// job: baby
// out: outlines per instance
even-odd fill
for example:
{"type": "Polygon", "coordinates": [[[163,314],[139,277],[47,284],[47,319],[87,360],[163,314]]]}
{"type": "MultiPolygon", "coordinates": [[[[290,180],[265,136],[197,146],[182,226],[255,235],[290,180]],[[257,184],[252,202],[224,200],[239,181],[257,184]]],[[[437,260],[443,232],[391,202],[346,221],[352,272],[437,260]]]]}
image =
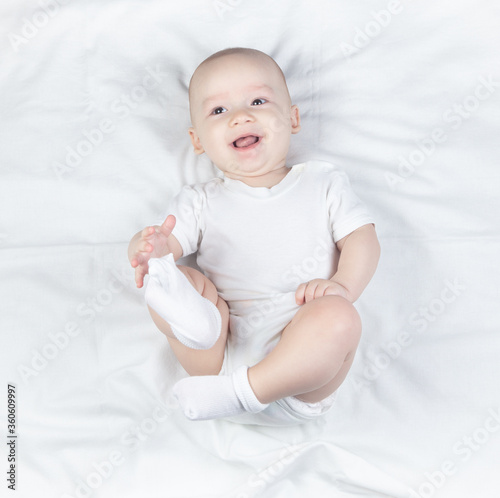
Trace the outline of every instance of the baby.
{"type": "Polygon", "coordinates": [[[204,184],[185,187],[170,204],[167,218],[159,225],[147,227],[132,238],[128,253],[137,286],[142,288],[145,274],[150,273],[145,298],[155,325],[165,334],[176,357],[189,376],[176,383],[173,390],[186,416],[194,421],[225,417],[236,422],[269,425],[291,425],[315,419],[328,411],[352,364],[361,333],[361,320],[352,303],[357,300],[376,271],[380,250],[371,216],[353,192],[345,174],[327,162],[311,161],[287,167],[286,158],[292,135],[300,131],[300,111],[291,102],[284,75],[274,59],[254,49],[233,48],[215,53],[199,65],[192,77],[189,89],[191,123],[189,134],[196,154],[206,153],[221,173],[220,177],[204,184]],[[176,266],[175,261],[194,252],[203,273],[186,266],[176,266]]]}

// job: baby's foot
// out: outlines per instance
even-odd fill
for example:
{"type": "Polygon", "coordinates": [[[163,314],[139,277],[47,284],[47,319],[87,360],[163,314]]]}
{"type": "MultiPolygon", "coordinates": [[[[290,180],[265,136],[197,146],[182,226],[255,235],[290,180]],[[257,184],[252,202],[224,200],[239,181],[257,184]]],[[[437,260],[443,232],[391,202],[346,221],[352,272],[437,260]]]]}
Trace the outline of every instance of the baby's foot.
{"type": "Polygon", "coordinates": [[[217,418],[230,417],[248,412],[255,413],[259,412],[266,408],[268,404],[262,404],[256,397],[249,383],[247,373],[248,367],[242,365],[230,376],[194,376],[182,379],[174,385],[173,394],[178,400],[187,418],[191,420],[204,420],[217,418]]]}
{"type": "Polygon", "coordinates": [[[177,267],[171,253],[161,258],[153,258],[149,260],[149,273],[150,277],[145,294],[145,299],[148,305],[158,313],[170,326],[175,336],[182,344],[194,349],[209,349],[214,346],[221,333],[221,316],[216,306],[210,301],[199,294],[186,277],[177,267]]]}

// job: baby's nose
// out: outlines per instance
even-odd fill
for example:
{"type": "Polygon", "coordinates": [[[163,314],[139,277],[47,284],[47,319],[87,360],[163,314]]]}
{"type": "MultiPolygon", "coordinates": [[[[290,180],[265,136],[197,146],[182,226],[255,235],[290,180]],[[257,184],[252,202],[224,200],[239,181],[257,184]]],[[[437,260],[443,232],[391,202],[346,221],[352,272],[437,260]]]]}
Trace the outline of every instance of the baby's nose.
{"type": "Polygon", "coordinates": [[[247,110],[245,109],[241,109],[234,111],[231,121],[232,126],[249,122],[253,122],[253,117],[251,113],[247,110]]]}

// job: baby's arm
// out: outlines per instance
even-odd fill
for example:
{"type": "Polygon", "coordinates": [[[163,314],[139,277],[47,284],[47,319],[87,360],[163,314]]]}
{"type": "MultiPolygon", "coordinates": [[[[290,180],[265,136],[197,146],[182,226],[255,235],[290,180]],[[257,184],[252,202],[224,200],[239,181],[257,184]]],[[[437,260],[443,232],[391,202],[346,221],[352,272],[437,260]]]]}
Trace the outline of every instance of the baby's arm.
{"type": "Polygon", "coordinates": [[[148,262],[150,258],[160,258],[172,252],[175,260],[179,259],[183,253],[182,247],[176,238],[171,234],[176,222],[174,215],[169,215],[162,224],[161,226],[149,226],[140,231],[131,239],[128,249],[128,256],[132,267],[135,268],[135,280],[138,288],[143,286],[144,277],[148,272],[148,262]]]}
{"type": "Polygon", "coordinates": [[[380,254],[380,247],[373,224],[367,224],[357,229],[336,243],[340,253],[337,271],[330,280],[316,279],[300,285],[296,292],[296,301],[299,305],[325,295],[340,295],[352,303],[357,300],[375,273],[380,254]]]}

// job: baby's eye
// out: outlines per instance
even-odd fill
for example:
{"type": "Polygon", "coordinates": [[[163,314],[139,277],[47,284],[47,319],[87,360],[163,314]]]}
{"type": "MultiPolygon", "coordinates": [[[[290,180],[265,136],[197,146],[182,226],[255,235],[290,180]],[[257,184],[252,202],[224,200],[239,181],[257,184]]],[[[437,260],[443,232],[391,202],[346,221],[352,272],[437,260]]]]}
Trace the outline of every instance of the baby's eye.
{"type": "Polygon", "coordinates": [[[216,107],[212,112],[211,114],[217,115],[226,112],[226,109],[222,107],[216,107]]]}
{"type": "Polygon", "coordinates": [[[257,98],[252,102],[252,106],[261,105],[267,102],[266,100],[261,98],[257,98]]]}

